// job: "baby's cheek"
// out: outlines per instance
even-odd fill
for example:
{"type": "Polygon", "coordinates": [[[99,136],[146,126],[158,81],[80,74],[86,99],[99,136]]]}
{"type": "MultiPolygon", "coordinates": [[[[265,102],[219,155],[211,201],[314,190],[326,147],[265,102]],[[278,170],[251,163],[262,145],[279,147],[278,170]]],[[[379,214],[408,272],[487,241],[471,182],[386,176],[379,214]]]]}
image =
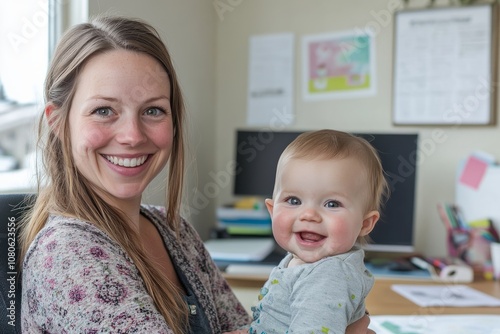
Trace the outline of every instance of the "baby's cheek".
{"type": "Polygon", "coordinates": [[[273,230],[273,234],[276,241],[281,247],[286,248],[285,246],[287,246],[292,236],[292,225],[283,220],[283,217],[282,217],[278,215],[274,215],[273,218],[272,228],[273,230]]]}
{"type": "Polygon", "coordinates": [[[359,230],[355,228],[347,222],[344,223],[336,225],[334,229],[331,230],[330,235],[334,236],[336,240],[334,244],[336,244],[336,247],[343,248],[344,251],[350,249],[356,240],[359,234],[359,230]]]}

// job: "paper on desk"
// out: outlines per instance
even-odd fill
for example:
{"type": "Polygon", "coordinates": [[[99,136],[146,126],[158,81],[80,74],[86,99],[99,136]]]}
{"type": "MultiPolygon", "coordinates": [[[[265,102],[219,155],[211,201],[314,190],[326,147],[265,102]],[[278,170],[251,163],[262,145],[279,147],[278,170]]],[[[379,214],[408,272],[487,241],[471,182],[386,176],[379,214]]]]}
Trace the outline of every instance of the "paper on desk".
{"type": "Polygon", "coordinates": [[[460,307],[492,306],[490,307],[500,306],[500,300],[484,293],[464,285],[416,285],[396,284],[391,287],[393,291],[394,291],[418,305],[424,307],[437,306],[460,307]]]}
{"type": "Polygon", "coordinates": [[[403,333],[408,334],[500,334],[500,315],[423,315],[391,316],[370,316],[370,324],[369,328],[373,330],[378,334],[399,334],[403,333]]]}

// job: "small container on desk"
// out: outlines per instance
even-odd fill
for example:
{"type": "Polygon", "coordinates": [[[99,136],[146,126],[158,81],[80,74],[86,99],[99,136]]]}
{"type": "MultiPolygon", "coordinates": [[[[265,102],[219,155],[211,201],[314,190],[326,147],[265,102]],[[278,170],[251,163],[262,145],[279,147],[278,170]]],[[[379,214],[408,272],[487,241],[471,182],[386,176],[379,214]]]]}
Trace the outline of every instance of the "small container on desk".
{"type": "Polygon", "coordinates": [[[441,282],[458,283],[469,283],[474,281],[474,273],[471,267],[462,261],[457,259],[445,259],[415,256],[410,258],[410,261],[416,266],[429,272],[433,280],[441,282]]]}
{"type": "Polygon", "coordinates": [[[469,283],[474,281],[474,273],[473,268],[466,263],[456,258],[449,259],[446,261],[436,258],[432,258],[427,261],[430,263],[430,267],[431,275],[438,280],[442,282],[463,283],[469,283]]]}

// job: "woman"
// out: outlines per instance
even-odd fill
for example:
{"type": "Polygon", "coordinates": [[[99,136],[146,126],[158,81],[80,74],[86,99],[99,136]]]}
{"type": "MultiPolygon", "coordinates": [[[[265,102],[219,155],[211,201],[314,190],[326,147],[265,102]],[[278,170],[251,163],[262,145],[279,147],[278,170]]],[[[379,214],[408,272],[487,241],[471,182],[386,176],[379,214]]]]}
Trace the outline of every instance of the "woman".
{"type": "Polygon", "coordinates": [[[169,54],[154,28],[141,21],[116,17],[100,17],[90,23],[76,26],[65,34],[58,45],[46,79],[45,92],[46,106],[40,124],[39,135],[46,133],[40,141],[45,170],[35,205],[24,221],[21,237],[22,241],[23,277],[22,322],[23,333],[93,333],[102,332],[125,333],[219,333],[234,330],[249,323],[249,317],[210,258],[195,230],[179,216],[184,165],[184,109],[182,95],[169,54]],[[167,208],[141,205],[141,196],[146,187],[168,162],[167,208]]]}

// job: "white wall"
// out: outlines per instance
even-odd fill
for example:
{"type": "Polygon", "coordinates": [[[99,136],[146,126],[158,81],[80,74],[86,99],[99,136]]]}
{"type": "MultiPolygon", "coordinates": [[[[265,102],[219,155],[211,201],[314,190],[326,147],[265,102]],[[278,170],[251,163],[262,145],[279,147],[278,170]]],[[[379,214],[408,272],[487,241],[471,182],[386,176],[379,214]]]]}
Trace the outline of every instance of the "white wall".
{"type": "MultiPolygon", "coordinates": [[[[193,190],[201,187],[209,181],[207,171],[212,170],[214,165],[215,93],[214,83],[215,79],[215,53],[216,41],[215,36],[216,14],[210,1],[162,0],[145,0],[141,1],[131,0],[89,0],[89,16],[101,13],[117,14],[141,18],[153,25],[159,32],[171,54],[184,93],[188,115],[187,121],[188,125],[189,162],[186,180],[187,208],[193,208],[187,218],[197,229],[204,239],[208,237],[209,229],[213,226],[215,209],[213,201],[193,203],[193,190]]],[[[164,196],[163,191],[165,175],[160,175],[150,188],[145,201],[154,204],[164,204],[164,196]]]]}
{"type": "MultiPolygon", "coordinates": [[[[391,116],[393,19],[383,21],[380,16],[380,12],[401,4],[396,0],[356,0],[342,1],[320,0],[311,1],[295,0],[241,0],[243,1],[222,1],[235,4],[230,11],[226,11],[217,26],[216,111],[216,169],[224,172],[228,163],[234,159],[234,129],[246,127],[246,103],[248,64],[248,40],[250,35],[284,32],[294,32],[296,37],[295,88],[295,104],[296,122],[288,129],[307,130],[329,127],[345,131],[364,132],[419,132],[421,151],[417,175],[416,228],[416,249],[430,255],[444,255],[446,251],[444,243],[445,231],[437,213],[436,204],[441,201],[454,202],[454,182],[456,165],[473,150],[482,150],[492,153],[500,160],[500,133],[497,126],[476,127],[456,126],[393,126],[391,116]],[[357,28],[363,29],[372,23],[379,23],[380,29],[376,37],[376,51],[377,95],[371,98],[341,99],[318,102],[304,102],[301,96],[301,37],[305,35],[349,30],[357,28]],[[438,132],[443,139],[438,142],[433,138],[438,132]]],[[[231,201],[231,184],[221,189],[218,204],[231,201]]]]}
{"type": "MultiPolygon", "coordinates": [[[[304,102],[300,94],[301,64],[300,40],[304,35],[364,28],[367,24],[377,22],[377,13],[400,4],[397,0],[346,0],[342,1],[320,0],[309,1],[297,0],[219,0],[227,10],[217,13],[213,1],[173,0],[156,1],[112,0],[89,0],[89,15],[107,11],[144,18],[158,28],[172,54],[185,92],[190,119],[189,140],[194,161],[188,173],[188,206],[193,210],[190,219],[205,238],[214,220],[215,204],[222,204],[234,200],[231,194],[232,184],[224,179],[214,180],[215,175],[223,175],[234,156],[234,129],[245,127],[248,65],[248,39],[250,35],[292,31],[296,35],[295,100],[296,121],[289,129],[305,130],[330,127],[345,131],[368,132],[419,132],[421,151],[417,182],[416,245],[418,250],[430,255],[445,255],[445,232],[437,214],[436,202],[453,202],[455,170],[460,160],[476,149],[490,152],[500,159],[500,133],[497,125],[482,127],[393,126],[391,116],[393,20],[380,23],[380,32],[376,35],[377,77],[377,96],[367,98],[330,100],[321,102],[304,102]],[[437,143],[432,137],[440,130],[444,139],[437,143]],[[199,189],[197,195],[192,194],[195,187],[199,189]]],[[[149,201],[161,204],[163,198],[156,192],[149,201]]],[[[423,5],[425,0],[411,1],[416,6],[423,5]]],[[[437,0],[438,4],[448,4],[447,0],[437,0]]],[[[498,119],[498,108],[494,113],[498,119]]]]}

